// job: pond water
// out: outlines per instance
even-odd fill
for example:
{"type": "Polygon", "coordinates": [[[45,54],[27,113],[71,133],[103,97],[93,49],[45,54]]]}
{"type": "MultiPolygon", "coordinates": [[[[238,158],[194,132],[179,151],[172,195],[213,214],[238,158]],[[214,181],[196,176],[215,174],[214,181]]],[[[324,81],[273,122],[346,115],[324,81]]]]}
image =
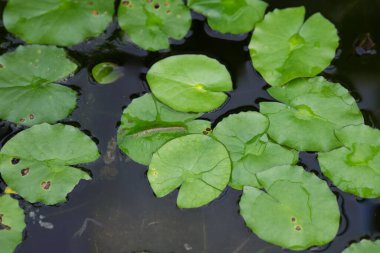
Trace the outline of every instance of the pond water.
{"type": "MultiPolygon", "coordinates": [[[[171,50],[158,53],[148,53],[122,41],[121,33],[115,22],[102,37],[68,49],[81,66],[80,72],[65,82],[80,92],[78,107],[70,117],[62,122],[80,127],[97,140],[102,156],[97,162],[84,166],[92,171],[94,180],[87,182],[81,182],[69,196],[69,202],[59,206],[33,206],[24,202],[27,219],[27,228],[24,242],[17,248],[16,253],[52,252],[57,253],[131,253],[135,252],[172,253],[192,252],[197,253],[280,253],[291,252],[266,243],[249,231],[239,214],[238,201],[242,192],[229,189],[218,199],[205,207],[189,210],[181,210],[176,207],[176,192],[162,199],[155,198],[146,177],[147,167],[136,164],[118,150],[115,137],[122,111],[132,100],[149,91],[144,79],[148,68],[158,60],[171,55],[190,53],[206,54],[219,60],[227,66],[234,80],[235,90],[230,93],[230,100],[223,108],[203,116],[215,123],[228,114],[249,109],[257,110],[259,101],[272,100],[265,90],[267,86],[263,80],[252,68],[247,47],[251,36],[221,36],[211,31],[201,16],[194,15],[193,27],[185,40],[174,45],[171,50]],[[93,66],[102,61],[114,62],[122,66],[124,76],[113,85],[96,85],[89,75],[93,66]]],[[[309,15],[319,11],[336,25],[340,34],[341,42],[338,54],[332,65],[322,74],[329,79],[341,83],[350,90],[365,113],[367,124],[380,128],[380,53],[357,56],[354,45],[360,45],[357,40],[367,33],[380,45],[380,0],[269,0],[270,8],[283,8],[293,6],[306,5],[309,15]]],[[[368,200],[358,199],[331,186],[339,201],[342,217],[339,233],[333,242],[323,247],[310,249],[303,252],[339,253],[352,242],[365,238],[380,238],[380,199],[368,200]]],[[[14,48],[22,42],[7,34],[1,24],[0,45],[1,54],[14,48]]],[[[301,153],[300,163],[323,178],[314,153],[301,153]]],[[[22,129],[6,122],[0,122],[0,145],[4,144],[9,138],[22,129]]],[[[0,188],[5,188],[0,179],[0,188]]],[[[1,4],[1,11],[5,4],[3,0],[1,4]]]]}

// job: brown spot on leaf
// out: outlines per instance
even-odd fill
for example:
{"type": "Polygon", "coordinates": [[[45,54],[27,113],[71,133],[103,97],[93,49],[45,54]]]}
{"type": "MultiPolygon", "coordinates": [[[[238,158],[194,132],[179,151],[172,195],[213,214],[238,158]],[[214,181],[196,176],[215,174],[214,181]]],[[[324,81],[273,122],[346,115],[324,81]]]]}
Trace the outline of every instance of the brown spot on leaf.
{"type": "Polygon", "coordinates": [[[167,14],[171,14],[171,11],[169,10],[166,11],[167,14]]]}
{"type": "Polygon", "coordinates": [[[29,117],[30,120],[33,120],[35,118],[34,114],[30,114],[29,117]]]}
{"type": "Polygon", "coordinates": [[[20,159],[18,158],[12,158],[11,163],[14,165],[18,164],[20,161],[20,159]]]}
{"type": "Polygon", "coordinates": [[[209,128],[206,128],[206,131],[211,131],[213,129],[209,128]]]}
{"type": "Polygon", "coordinates": [[[50,188],[51,184],[51,182],[49,181],[45,182],[45,181],[41,183],[41,187],[45,190],[48,190],[50,188]]]}
{"type": "Polygon", "coordinates": [[[89,3],[88,1],[88,5],[91,6],[94,4],[91,0],[89,3]]]}
{"type": "Polygon", "coordinates": [[[125,1],[122,1],[122,5],[127,6],[131,3],[127,0],[123,0],[125,1]]]}
{"type": "Polygon", "coordinates": [[[301,226],[297,225],[295,228],[296,231],[301,231],[302,230],[301,226]]]}
{"type": "Polygon", "coordinates": [[[29,168],[25,168],[21,170],[21,175],[24,176],[28,175],[28,174],[30,170],[29,168]]]}
{"type": "Polygon", "coordinates": [[[170,2],[166,1],[165,4],[166,7],[170,6],[170,2]]]}
{"type": "Polygon", "coordinates": [[[209,132],[207,131],[203,131],[204,136],[205,135],[208,135],[209,132]]]}
{"type": "Polygon", "coordinates": [[[292,223],[295,223],[296,222],[296,218],[294,217],[291,218],[292,223]]]}
{"type": "Polygon", "coordinates": [[[98,11],[94,10],[92,12],[93,17],[94,16],[98,16],[99,15],[98,11]]]}
{"type": "Polygon", "coordinates": [[[1,64],[0,63],[0,68],[1,68],[5,67],[1,64]]]}
{"type": "Polygon", "coordinates": [[[19,121],[22,123],[23,122],[25,122],[25,118],[21,118],[19,121]]]}

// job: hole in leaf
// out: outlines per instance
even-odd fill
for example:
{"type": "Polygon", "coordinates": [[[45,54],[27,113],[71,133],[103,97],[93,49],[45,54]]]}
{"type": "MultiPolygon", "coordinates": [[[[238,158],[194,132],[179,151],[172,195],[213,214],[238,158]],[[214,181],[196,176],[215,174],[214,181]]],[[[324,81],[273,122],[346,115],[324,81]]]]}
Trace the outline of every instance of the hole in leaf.
{"type": "Polygon", "coordinates": [[[45,182],[45,181],[41,183],[41,187],[45,190],[48,190],[50,188],[51,184],[51,182],[49,181],[45,182]]]}
{"type": "Polygon", "coordinates": [[[11,161],[12,164],[15,165],[19,163],[20,161],[20,159],[18,158],[13,158],[11,161]]]}
{"type": "Polygon", "coordinates": [[[160,3],[159,5],[158,3],[154,5],[155,10],[156,9],[159,9],[160,7],[160,3]]]}
{"type": "Polygon", "coordinates": [[[9,230],[12,228],[4,224],[2,224],[2,220],[3,214],[0,214],[0,231],[3,230],[9,230]]]}
{"type": "Polygon", "coordinates": [[[28,174],[30,170],[29,168],[25,168],[21,170],[21,175],[24,176],[28,175],[28,174]]]}

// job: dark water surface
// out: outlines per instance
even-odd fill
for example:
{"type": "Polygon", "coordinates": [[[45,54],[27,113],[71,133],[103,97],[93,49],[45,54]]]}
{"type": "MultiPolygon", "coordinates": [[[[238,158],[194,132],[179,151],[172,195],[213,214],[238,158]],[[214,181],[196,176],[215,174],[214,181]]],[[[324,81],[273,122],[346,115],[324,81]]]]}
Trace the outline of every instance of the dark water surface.
{"type": "MultiPolygon", "coordinates": [[[[200,253],[274,253],[292,252],[264,242],[248,230],[239,214],[238,203],[241,192],[229,189],[217,200],[205,207],[191,210],[181,210],[176,207],[176,192],[160,200],[154,197],[146,177],[147,168],[131,161],[116,148],[115,136],[122,111],[133,99],[149,91],[145,82],[145,75],[149,67],[159,59],[172,55],[186,53],[201,53],[218,59],[228,67],[235,84],[235,90],[230,93],[232,99],[222,108],[203,117],[217,122],[225,115],[247,109],[257,110],[258,102],[271,99],[265,90],[266,84],[252,68],[247,48],[250,36],[225,37],[211,32],[201,17],[194,14],[195,21],[187,38],[167,51],[159,53],[148,53],[122,41],[119,29],[114,23],[102,37],[69,49],[70,53],[81,65],[80,71],[66,83],[80,92],[78,107],[65,122],[79,127],[97,139],[102,156],[97,162],[83,166],[92,171],[94,179],[89,182],[81,182],[69,196],[69,201],[61,206],[32,206],[24,202],[27,218],[27,228],[24,241],[15,253],[130,253],[134,252],[175,253],[189,252],[200,253]],[[124,77],[115,83],[108,85],[96,85],[89,75],[92,66],[102,61],[112,61],[124,67],[124,77]]],[[[367,124],[380,128],[380,54],[356,56],[354,52],[356,40],[363,34],[370,33],[374,42],[380,43],[380,0],[270,0],[270,9],[306,5],[308,13],[320,12],[335,23],[340,33],[341,43],[337,58],[323,75],[332,80],[341,83],[352,92],[366,116],[367,124]]],[[[380,238],[380,199],[360,200],[333,187],[341,208],[342,220],[338,236],[330,245],[301,252],[339,253],[350,243],[365,238],[380,238]]],[[[5,32],[1,25],[0,30],[0,53],[14,48],[21,42],[5,32]]],[[[302,153],[300,163],[323,178],[313,153],[302,153]]],[[[0,121],[0,146],[20,129],[9,123],[0,121]]],[[[0,179],[0,188],[4,187],[0,179]]]]}

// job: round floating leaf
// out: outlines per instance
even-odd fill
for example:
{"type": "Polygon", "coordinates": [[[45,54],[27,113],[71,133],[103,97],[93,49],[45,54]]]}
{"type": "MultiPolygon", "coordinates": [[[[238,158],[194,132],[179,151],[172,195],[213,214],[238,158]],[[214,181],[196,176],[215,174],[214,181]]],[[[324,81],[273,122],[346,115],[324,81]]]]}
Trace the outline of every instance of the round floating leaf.
{"type": "Polygon", "coordinates": [[[160,101],[176,110],[184,112],[206,112],[211,111],[219,107],[226,101],[228,97],[224,92],[232,90],[232,81],[229,73],[225,67],[216,60],[203,55],[179,55],[166,58],[154,64],[149,71],[147,75],[147,80],[153,93],[160,101]]]}
{"type": "Polygon", "coordinates": [[[322,172],[339,188],[342,190],[363,198],[380,198],[380,130],[363,125],[357,125],[355,126],[348,126],[335,131],[338,139],[343,147],[324,153],[320,153],[318,157],[322,172]]]}
{"type": "Polygon", "coordinates": [[[294,166],[280,166],[257,174],[257,179],[263,187],[265,191],[260,190],[252,187],[245,187],[240,203],[240,212],[249,228],[260,238],[270,243],[293,250],[303,250],[313,246],[318,246],[323,245],[333,240],[337,233],[339,227],[340,217],[339,209],[335,195],[330,190],[326,183],[311,173],[304,171],[302,167],[294,166]]]}
{"type": "Polygon", "coordinates": [[[213,136],[219,141],[224,144],[229,152],[232,162],[232,175],[230,181],[230,187],[241,190],[245,186],[260,187],[256,177],[256,173],[281,165],[290,165],[295,164],[298,160],[298,155],[297,153],[272,142],[267,139],[266,132],[269,126],[269,120],[261,114],[256,112],[242,112],[240,113],[231,115],[224,119],[217,125],[213,131],[213,136]]]}
{"type": "Polygon", "coordinates": [[[196,208],[207,204],[219,196],[228,184],[230,178],[231,168],[231,162],[227,151],[222,144],[207,136],[198,134],[193,134],[174,139],[162,146],[153,156],[148,172],[148,178],[152,188],[157,197],[162,197],[180,187],[177,203],[178,207],[183,208],[196,208]]]}
{"type": "Polygon", "coordinates": [[[380,240],[374,241],[367,240],[363,240],[358,243],[355,243],[351,245],[346,249],[342,252],[345,253],[375,253],[380,252],[380,240]]]}
{"type": "Polygon", "coordinates": [[[0,118],[3,119],[29,126],[45,122],[52,123],[67,117],[75,107],[77,95],[75,91],[65,86],[53,83],[64,78],[76,71],[77,65],[68,59],[64,50],[51,46],[42,46],[34,45],[32,46],[20,46],[14,52],[10,52],[0,56],[0,118]]]}
{"type": "Polygon", "coordinates": [[[191,25],[191,17],[189,9],[185,5],[182,0],[158,0],[152,1],[130,0],[122,0],[118,12],[119,25],[127,34],[133,42],[145,50],[154,51],[170,48],[169,38],[179,40],[185,37],[191,25]]]}
{"type": "Polygon", "coordinates": [[[103,62],[96,65],[92,70],[92,75],[94,79],[97,83],[103,84],[107,84],[112,83],[116,81],[123,75],[121,69],[116,64],[107,62],[103,62]]]}
{"type": "Polygon", "coordinates": [[[224,33],[230,33],[235,34],[246,33],[252,31],[257,22],[262,20],[268,5],[264,2],[260,0],[188,0],[188,6],[194,10],[204,15],[208,18],[208,23],[212,29],[224,33]]]}
{"type": "Polygon", "coordinates": [[[71,166],[78,164],[91,162],[97,159],[99,155],[96,144],[86,135],[76,128],[71,126],[59,124],[54,125],[44,124],[40,124],[19,133],[6,143],[0,152],[0,173],[6,184],[23,198],[32,203],[41,202],[45,204],[52,205],[66,201],[66,195],[73,190],[75,186],[81,179],[88,180],[91,178],[88,173],[71,166]]]}
{"type": "Polygon", "coordinates": [[[95,37],[101,34],[106,28],[112,20],[114,9],[114,1],[104,0],[51,0],[47,1],[35,0],[9,0],[4,11],[4,24],[7,30],[29,43],[68,46],[77,44],[91,37],[95,37]]]}
{"type": "Polygon", "coordinates": [[[1,253],[13,253],[18,244],[21,243],[23,237],[22,234],[25,228],[24,215],[24,211],[20,207],[18,201],[12,198],[8,195],[0,196],[0,237],[1,253]]]}
{"type": "Polygon", "coordinates": [[[336,83],[331,83],[320,77],[308,79],[298,79],[293,81],[287,85],[282,87],[272,87],[267,91],[276,99],[284,103],[270,102],[264,102],[260,104],[260,111],[270,119],[270,126],[268,132],[269,136],[277,143],[302,151],[329,151],[341,145],[335,136],[334,130],[353,124],[361,124],[364,122],[363,117],[354,99],[344,87],[336,83]]]}
{"type": "Polygon", "coordinates": [[[313,15],[304,23],[305,7],[298,7],[279,10],[277,9],[266,15],[263,21],[256,26],[249,48],[252,60],[255,68],[271,86],[276,86],[283,85],[292,80],[301,77],[314,77],[328,67],[334,56],[339,43],[339,39],[336,29],[333,24],[326,19],[319,13],[313,15]]]}
{"type": "Polygon", "coordinates": [[[159,102],[151,94],[147,94],[139,98],[134,99],[130,105],[124,110],[121,121],[121,125],[118,132],[118,142],[119,148],[133,160],[147,166],[150,162],[153,154],[163,145],[170,140],[191,133],[203,133],[207,134],[210,130],[210,122],[203,120],[193,120],[200,116],[200,114],[195,114],[178,112],[159,102]]]}

